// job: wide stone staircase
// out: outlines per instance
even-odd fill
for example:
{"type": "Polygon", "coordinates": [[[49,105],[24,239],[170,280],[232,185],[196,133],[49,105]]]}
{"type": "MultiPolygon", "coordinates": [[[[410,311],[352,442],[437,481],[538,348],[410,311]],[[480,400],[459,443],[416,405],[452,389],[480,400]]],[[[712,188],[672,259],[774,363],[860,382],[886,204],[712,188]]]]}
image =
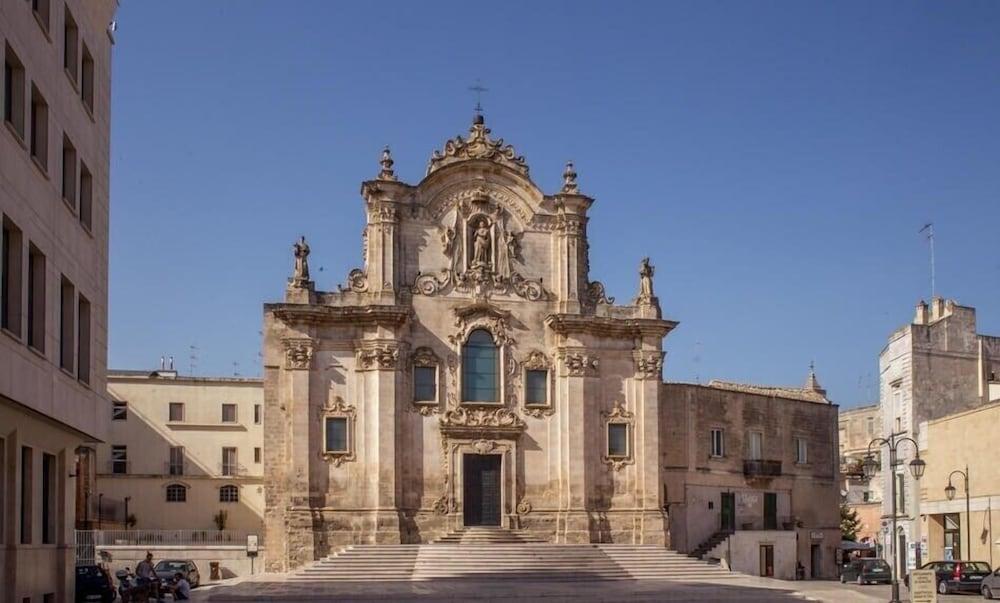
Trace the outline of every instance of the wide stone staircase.
{"type": "Polygon", "coordinates": [[[420,581],[450,579],[545,581],[589,581],[651,579],[695,581],[726,579],[734,575],[715,564],[707,563],[657,545],[603,544],[552,544],[525,533],[497,528],[467,528],[447,535],[430,544],[410,545],[352,545],[297,572],[296,581],[317,582],[344,581],[420,581]]]}

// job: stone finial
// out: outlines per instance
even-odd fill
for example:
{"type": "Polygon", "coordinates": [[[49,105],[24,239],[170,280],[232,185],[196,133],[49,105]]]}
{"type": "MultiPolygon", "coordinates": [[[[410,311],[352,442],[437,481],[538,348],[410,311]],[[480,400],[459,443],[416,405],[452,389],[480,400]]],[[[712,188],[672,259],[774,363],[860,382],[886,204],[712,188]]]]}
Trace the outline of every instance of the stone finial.
{"type": "Polygon", "coordinates": [[[383,148],[380,163],[381,168],[377,178],[378,180],[387,181],[397,181],[393,168],[394,162],[391,156],[391,152],[388,145],[383,148]]]}
{"type": "Polygon", "coordinates": [[[809,373],[806,381],[805,388],[807,390],[815,392],[825,396],[826,390],[821,387],[815,372],[815,364],[811,360],[809,373]]]}
{"type": "Polygon", "coordinates": [[[302,287],[306,286],[310,281],[309,274],[308,257],[310,253],[310,248],[304,236],[300,236],[300,239],[293,245],[294,265],[292,281],[292,286],[302,287]]]}
{"type": "Polygon", "coordinates": [[[579,190],[577,182],[577,174],[574,168],[573,162],[567,162],[566,166],[563,173],[563,184],[561,190],[562,193],[569,194],[575,194],[579,193],[579,190]]]}

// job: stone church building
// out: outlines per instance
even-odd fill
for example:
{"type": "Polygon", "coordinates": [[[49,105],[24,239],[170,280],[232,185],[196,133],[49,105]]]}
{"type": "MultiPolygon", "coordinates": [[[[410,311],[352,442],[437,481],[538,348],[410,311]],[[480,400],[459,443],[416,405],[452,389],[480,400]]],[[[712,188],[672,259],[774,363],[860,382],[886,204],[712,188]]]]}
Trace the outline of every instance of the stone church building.
{"type": "MultiPolygon", "coordinates": [[[[725,396],[750,397],[760,394],[732,388],[678,385],[672,407],[662,377],[664,339],[678,323],[664,318],[653,288],[654,269],[647,259],[639,263],[634,300],[618,306],[589,272],[587,214],[594,200],[579,191],[572,163],[566,166],[560,191],[547,195],[532,182],[526,160],[500,139],[492,138],[482,116],[477,114],[467,137],[455,137],[432,155],[424,178],[415,185],[398,181],[388,149],[383,152],[380,173],[360,187],[367,219],[363,237],[363,267],[352,270],[337,291],[317,291],[308,271],[309,246],[303,238],[294,245],[295,268],[283,302],[264,307],[264,365],[265,561],[270,572],[292,569],[354,543],[426,543],[467,526],[496,526],[530,533],[555,543],[618,542],[671,545],[671,517],[704,516],[682,512],[686,504],[683,474],[708,473],[694,457],[714,435],[706,424],[703,438],[686,430],[702,427],[684,416],[702,390],[709,390],[725,414],[725,396]]],[[[822,468],[817,487],[832,501],[832,518],[819,518],[813,528],[836,527],[836,408],[821,396],[788,402],[817,408],[795,414],[815,440],[813,454],[822,468]]],[[[713,518],[705,528],[682,529],[689,550],[719,529],[713,518]]],[[[716,495],[703,476],[698,500],[716,495]]],[[[731,444],[739,466],[742,435],[733,434],[731,444]]],[[[787,519],[796,503],[786,497],[781,505],[787,519]]],[[[739,415],[724,419],[742,425],[739,415]]]]}

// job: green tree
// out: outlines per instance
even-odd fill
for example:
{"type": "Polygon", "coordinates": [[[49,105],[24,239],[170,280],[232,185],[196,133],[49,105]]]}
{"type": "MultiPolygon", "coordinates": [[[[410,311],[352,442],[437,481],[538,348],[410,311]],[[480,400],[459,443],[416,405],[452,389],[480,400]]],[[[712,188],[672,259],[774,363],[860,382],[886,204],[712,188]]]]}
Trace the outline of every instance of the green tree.
{"type": "Polygon", "coordinates": [[[856,541],[858,532],[861,527],[861,522],[858,516],[857,511],[848,506],[845,502],[840,505],[840,526],[843,540],[856,541]]]}

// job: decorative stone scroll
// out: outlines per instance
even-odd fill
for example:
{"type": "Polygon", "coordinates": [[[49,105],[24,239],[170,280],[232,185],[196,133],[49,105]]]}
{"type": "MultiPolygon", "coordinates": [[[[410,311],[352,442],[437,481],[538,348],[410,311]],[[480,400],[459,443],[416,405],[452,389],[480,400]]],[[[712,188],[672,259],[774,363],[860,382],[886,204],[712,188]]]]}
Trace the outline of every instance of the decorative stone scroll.
{"type": "Polygon", "coordinates": [[[664,352],[660,351],[638,351],[634,353],[636,376],[637,379],[660,379],[662,375],[664,352]]]}
{"type": "Polygon", "coordinates": [[[566,353],[563,357],[563,363],[568,375],[576,377],[591,376],[597,376],[599,367],[599,359],[586,353],[566,353]]]}
{"type": "Polygon", "coordinates": [[[595,306],[599,304],[605,304],[609,305],[614,304],[616,298],[607,296],[606,293],[605,286],[600,281],[592,281],[588,283],[586,290],[586,297],[590,305],[595,306]]]}
{"type": "Polygon", "coordinates": [[[469,136],[466,140],[461,136],[457,136],[453,139],[447,141],[442,151],[435,151],[430,160],[427,170],[427,175],[449,164],[471,159],[486,159],[508,167],[527,177],[529,169],[523,156],[517,155],[512,146],[504,143],[503,139],[494,140],[489,137],[491,130],[485,126],[483,118],[480,114],[475,119],[469,131],[469,136]]]}
{"type": "Polygon", "coordinates": [[[526,515],[531,512],[533,507],[529,501],[523,498],[516,504],[516,511],[518,515],[526,515]]]}
{"type": "Polygon", "coordinates": [[[524,428],[524,422],[515,412],[505,408],[469,408],[461,406],[455,409],[448,410],[439,421],[441,425],[447,427],[491,427],[524,428]]]}
{"type": "Polygon", "coordinates": [[[398,347],[385,344],[380,344],[369,347],[364,347],[358,350],[356,355],[357,365],[360,370],[367,370],[378,369],[387,370],[396,368],[399,355],[399,351],[398,347]]]}
{"type": "Polygon", "coordinates": [[[366,273],[362,270],[356,268],[351,270],[347,278],[347,286],[337,285],[340,292],[350,291],[359,293],[368,291],[368,281],[366,273]]]}
{"type": "Polygon", "coordinates": [[[283,341],[285,349],[285,359],[284,368],[290,370],[305,370],[310,368],[313,351],[314,342],[308,338],[292,338],[283,341]]]}

